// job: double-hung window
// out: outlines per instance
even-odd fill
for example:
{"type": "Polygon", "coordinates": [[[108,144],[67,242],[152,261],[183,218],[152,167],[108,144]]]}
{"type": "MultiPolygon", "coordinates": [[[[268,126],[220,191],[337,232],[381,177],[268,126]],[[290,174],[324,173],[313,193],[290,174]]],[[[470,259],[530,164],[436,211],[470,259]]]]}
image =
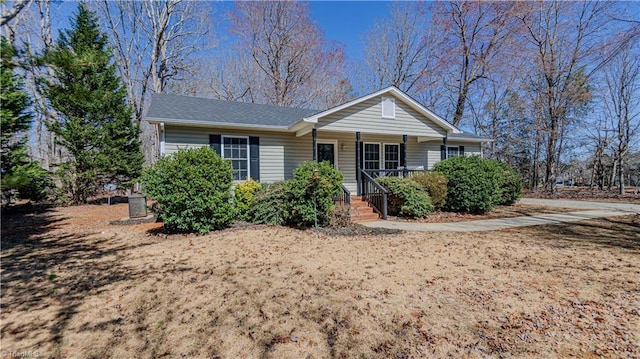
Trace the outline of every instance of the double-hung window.
{"type": "Polygon", "coordinates": [[[223,139],[222,147],[223,158],[229,160],[233,169],[233,179],[236,181],[241,181],[249,179],[249,154],[248,137],[242,137],[224,136],[223,139]]]}
{"type": "Polygon", "coordinates": [[[459,146],[448,146],[447,149],[447,158],[451,158],[460,156],[460,150],[459,146]]]}

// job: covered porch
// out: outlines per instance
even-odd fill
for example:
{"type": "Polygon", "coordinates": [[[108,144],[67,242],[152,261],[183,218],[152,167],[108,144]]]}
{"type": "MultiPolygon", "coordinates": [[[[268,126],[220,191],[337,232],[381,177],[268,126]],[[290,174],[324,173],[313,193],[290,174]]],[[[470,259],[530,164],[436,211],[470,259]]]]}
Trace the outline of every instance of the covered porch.
{"type": "Polygon", "coordinates": [[[326,131],[311,128],[308,134],[301,134],[301,137],[306,138],[312,150],[312,159],[318,161],[328,161],[344,174],[343,188],[345,192],[344,197],[353,196],[360,196],[376,210],[382,218],[386,218],[387,191],[374,180],[381,176],[395,176],[404,177],[413,175],[417,171],[431,170],[436,163],[450,157],[468,155],[481,155],[481,144],[487,140],[471,134],[453,134],[429,137],[406,134],[400,135],[375,133],[326,131]]]}
{"type": "Polygon", "coordinates": [[[426,138],[420,138],[406,134],[402,135],[374,134],[372,133],[323,131],[313,128],[310,132],[312,152],[312,159],[318,161],[328,161],[344,174],[344,184],[353,194],[362,195],[361,183],[363,171],[374,178],[385,175],[402,175],[411,171],[431,169],[435,163],[441,160],[441,144],[446,144],[446,137],[426,138]]]}

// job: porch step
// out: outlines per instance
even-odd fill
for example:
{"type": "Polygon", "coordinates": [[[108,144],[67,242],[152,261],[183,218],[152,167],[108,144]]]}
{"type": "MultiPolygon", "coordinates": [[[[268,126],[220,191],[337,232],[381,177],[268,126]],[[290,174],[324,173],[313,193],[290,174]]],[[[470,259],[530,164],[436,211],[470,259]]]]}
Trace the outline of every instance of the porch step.
{"type": "Polygon", "coordinates": [[[351,197],[350,208],[350,215],[352,223],[360,223],[374,221],[379,219],[379,215],[370,207],[368,203],[364,201],[359,197],[351,197]]]}

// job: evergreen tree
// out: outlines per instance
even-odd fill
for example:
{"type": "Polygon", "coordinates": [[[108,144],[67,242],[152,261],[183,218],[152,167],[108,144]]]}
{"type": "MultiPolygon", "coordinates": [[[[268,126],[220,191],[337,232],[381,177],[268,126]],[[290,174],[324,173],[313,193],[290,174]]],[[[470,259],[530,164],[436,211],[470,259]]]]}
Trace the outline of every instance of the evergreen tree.
{"type": "Polygon", "coordinates": [[[3,36],[0,41],[0,99],[1,103],[0,112],[0,120],[1,138],[0,142],[2,167],[3,175],[10,173],[15,166],[21,162],[25,161],[26,156],[25,149],[25,138],[20,135],[29,129],[32,119],[32,114],[28,111],[30,104],[30,100],[28,94],[22,89],[23,84],[20,78],[14,74],[15,64],[14,59],[16,52],[12,45],[3,36]]]}
{"type": "Polygon", "coordinates": [[[35,163],[30,162],[26,150],[26,132],[31,125],[32,115],[29,109],[31,102],[28,94],[24,91],[22,79],[13,72],[16,67],[15,58],[17,54],[15,49],[3,36],[0,40],[0,147],[2,180],[1,185],[3,197],[7,202],[11,200],[11,194],[15,189],[23,193],[24,197],[31,197],[23,189],[30,188],[34,175],[43,176],[44,171],[35,163]]]}
{"type": "Polygon", "coordinates": [[[117,75],[111,52],[107,45],[107,36],[100,32],[97,20],[94,14],[81,3],[75,16],[72,29],[60,32],[58,40],[52,50],[45,56],[48,63],[53,67],[56,80],[54,84],[47,85],[47,96],[52,107],[59,112],[61,118],[48,124],[50,130],[54,132],[58,143],[65,148],[69,156],[69,160],[60,166],[61,178],[74,203],[86,202],[87,198],[95,194],[107,183],[114,183],[120,185],[128,185],[140,175],[143,159],[138,138],[140,131],[139,126],[132,121],[132,109],[126,104],[126,91],[117,75]]]}

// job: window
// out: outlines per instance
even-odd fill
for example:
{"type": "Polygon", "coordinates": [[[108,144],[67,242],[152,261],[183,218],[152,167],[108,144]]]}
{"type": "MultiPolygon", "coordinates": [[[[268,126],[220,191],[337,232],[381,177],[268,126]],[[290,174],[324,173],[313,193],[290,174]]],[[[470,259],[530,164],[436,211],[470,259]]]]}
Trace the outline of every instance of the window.
{"type": "Polygon", "coordinates": [[[364,143],[364,170],[380,170],[380,144],[374,143],[364,143]]]}
{"type": "Polygon", "coordinates": [[[249,172],[248,137],[225,137],[223,139],[223,148],[222,150],[224,159],[230,160],[233,170],[233,179],[237,181],[247,180],[249,177],[249,172]]]}
{"type": "Polygon", "coordinates": [[[448,146],[447,149],[447,158],[451,158],[460,156],[460,151],[459,146],[448,146]]]}
{"type": "Polygon", "coordinates": [[[399,144],[384,144],[384,169],[390,169],[397,170],[400,165],[400,148],[399,144]]]}
{"type": "Polygon", "coordinates": [[[393,98],[383,97],[382,100],[382,118],[395,119],[395,99],[393,98]]]}

